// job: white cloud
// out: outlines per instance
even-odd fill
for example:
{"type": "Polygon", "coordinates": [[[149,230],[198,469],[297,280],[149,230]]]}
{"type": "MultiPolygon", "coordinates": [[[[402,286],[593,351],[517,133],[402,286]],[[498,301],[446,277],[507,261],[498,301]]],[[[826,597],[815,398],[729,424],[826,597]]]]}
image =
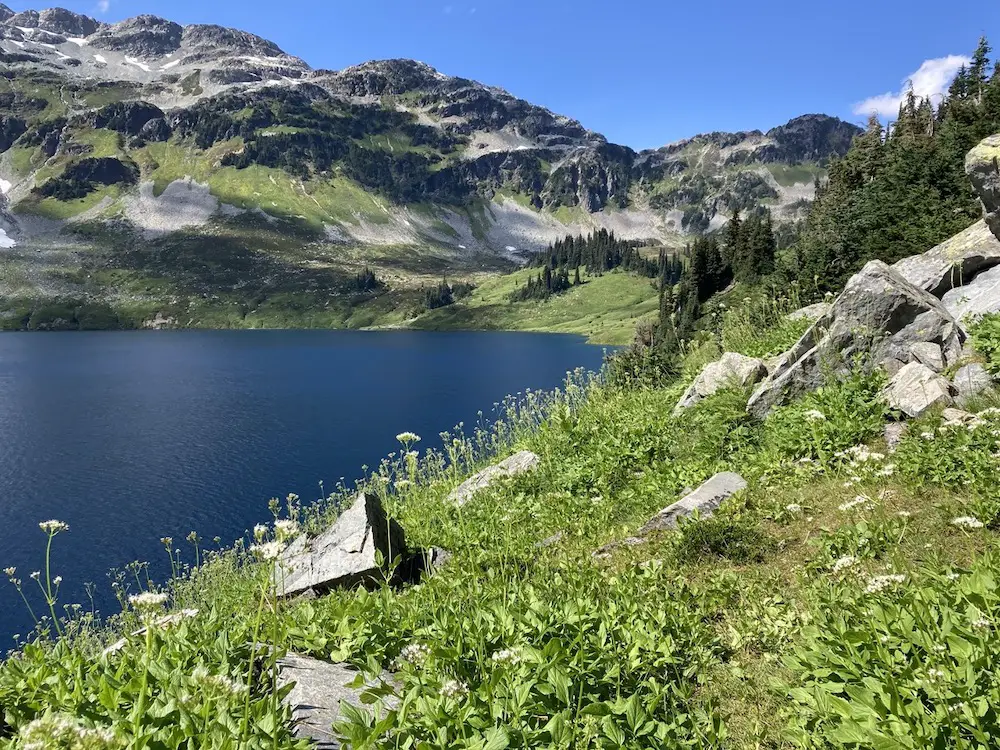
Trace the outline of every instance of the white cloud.
{"type": "MultiPolygon", "coordinates": [[[[971,59],[961,55],[950,55],[945,57],[925,60],[915,72],[903,79],[901,90],[895,93],[889,92],[868,98],[854,105],[853,112],[858,115],[868,115],[874,112],[881,117],[895,117],[911,82],[915,95],[919,98],[935,97],[946,93],[955,75],[962,65],[970,65],[971,59]]],[[[935,105],[940,102],[931,99],[935,105]]]]}
{"type": "Polygon", "coordinates": [[[107,13],[110,7],[110,0],[98,0],[97,4],[97,8],[98,12],[103,13],[107,13]]]}

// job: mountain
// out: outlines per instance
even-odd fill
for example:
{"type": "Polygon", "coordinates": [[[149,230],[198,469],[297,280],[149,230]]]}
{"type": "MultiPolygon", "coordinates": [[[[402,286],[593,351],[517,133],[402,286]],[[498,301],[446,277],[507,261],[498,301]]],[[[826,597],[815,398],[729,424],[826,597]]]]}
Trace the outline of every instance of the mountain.
{"type": "Polygon", "coordinates": [[[196,298],[252,309],[279,294],[308,295],[306,307],[378,291],[358,275],[366,265],[376,270],[378,285],[396,286],[432,276],[508,267],[565,234],[608,228],[621,237],[670,244],[689,233],[719,228],[734,209],[769,204],[779,221],[800,217],[829,158],[844,155],[857,127],[825,115],[807,115],[765,132],[711,133],[651,151],[636,152],[555,113],[478,82],[446,75],[412,60],[373,61],[338,71],[316,70],[266,39],[214,25],[181,25],[146,14],[111,25],[61,9],[15,13],[0,4],[0,248],[0,298],[21,300],[9,315],[22,315],[25,300],[59,297],[96,299],[145,319],[169,301],[196,298]]]}

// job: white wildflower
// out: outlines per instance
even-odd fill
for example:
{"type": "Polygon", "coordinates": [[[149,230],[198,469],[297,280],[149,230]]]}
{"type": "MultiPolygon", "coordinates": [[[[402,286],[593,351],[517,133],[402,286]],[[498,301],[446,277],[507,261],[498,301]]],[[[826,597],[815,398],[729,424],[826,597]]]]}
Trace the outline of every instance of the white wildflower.
{"type": "Polygon", "coordinates": [[[298,532],[297,524],[294,521],[287,519],[277,520],[274,525],[277,539],[284,540],[294,537],[298,532]]]}
{"type": "Polygon", "coordinates": [[[876,576],[870,579],[868,584],[865,589],[865,593],[877,593],[889,588],[895,584],[899,584],[904,582],[906,578],[904,574],[891,574],[889,575],[876,576]]]}
{"type": "Polygon", "coordinates": [[[166,602],[168,598],[167,594],[154,592],[144,592],[140,594],[129,596],[129,603],[138,610],[143,611],[154,610],[159,608],[166,602]]]}
{"type": "Polygon", "coordinates": [[[61,585],[62,579],[63,581],[62,576],[56,575],[53,579],[53,584],[57,586],[61,585]]]}
{"type": "Polygon", "coordinates": [[[896,515],[901,518],[906,519],[910,518],[913,514],[909,511],[901,510],[903,511],[898,511],[896,515]]]}
{"type": "Polygon", "coordinates": [[[858,495],[852,500],[841,504],[838,507],[840,511],[849,511],[859,507],[870,507],[872,502],[871,498],[865,495],[858,495]]]}
{"type": "Polygon", "coordinates": [[[927,675],[930,682],[939,682],[943,680],[946,676],[945,672],[936,668],[932,668],[927,670],[927,675]]]}
{"type": "Polygon", "coordinates": [[[925,431],[920,433],[921,438],[927,441],[933,440],[935,436],[933,432],[925,431]]]}
{"type": "Polygon", "coordinates": [[[16,573],[16,567],[11,566],[4,569],[3,571],[5,575],[9,578],[13,578],[16,573]]]}
{"type": "Polygon", "coordinates": [[[803,416],[806,420],[810,422],[814,422],[825,421],[826,419],[825,415],[821,412],[817,410],[813,409],[805,412],[803,416]]]}
{"type": "Polygon", "coordinates": [[[947,580],[951,581],[952,582],[959,580],[960,576],[958,573],[953,572],[946,575],[947,580]]]}
{"type": "Polygon", "coordinates": [[[833,563],[832,568],[833,573],[839,573],[846,569],[851,567],[858,562],[857,558],[853,556],[847,555],[839,558],[833,563]]]}
{"type": "Polygon", "coordinates": [[[22,750],[46,750],[50,748],[77,748],[81,750],[104,750],[119,746],[112,730],[104,727],[89,727],[79,723],[78,719],[60,714],[48,713],[34,720],[22,727],[18,734],[22,750]]]}
{"type": "Polygon", "coordinates": [[[796,514],[801,513],[803,509],[801,505],[796,503],[791,503],[784,508],[790,513],[796,514]]]}
{"type": "Polygon", "coordinates": [[[33,580],[38,581],[40,578],[40,571],[35,571],[30,574],[30,578],[33,580]]]}
{"type": "Polygon", "coordinates": [[[966,516],[954,518],[951,522],[952,525],[962,528],[971,529],[976,529],[983,528],[984,524],[977,518],[966,516]]]}
{"type": "Polygon", "coordinates": [[[982,616],[980,616],[975,620],[971,624],[973,628],[983,630],[987,630],[992,629],[993,625],[989,619],[982,616]]]}
{"type": "Polygon", "coordinates": [[[419,442],[421,439],[421,437],[412,432],[407,431],[397,434],[396,438],[399,442],[407,445],[413,443],[419,442]]]}
{"type": "Polygon", "coordinates": [[[501,663],[507,663],[513,665],[519,664],[522,658],[520,649],[503,649],[493,654],[491,658],[494,662],[501,663]]]}
{"type": "Polygon", "coordinates": [[[402,649],[399,656],[399,661],[416,665],[421,663],[426,660],[430,653],[429,647],[423,644],[409,644],[402,649]]]}
{"type": "Polygon", "coordinates": [[[223,675],[217,675],[211,674],[203,665],[195,668],[191,675],[194,682],[204,687],[213,688],[221,692],[230,694],[235,696],[247,692],[247,685],[223,675]]]}
{"type": "Polygon", "coordinates": [[[440,691],[443,696],[448,697],[458,698],[464,695],[468,692],[467,686],[459,681],[455,680],[447,680],[442,686],[440,691]]]}
{"type": "Polygon", "coordinates": [[[266,538],[269,530],[267,525],[263,524],[258,524],[254,526],[253,532],[254,540],[261,541],[266,538]]]}
{"type": "Polygon", "coordinates": [[[270,542],[254,545],[250,549],[251,553],[263,560],[273,560],[279,557],[284,547],[282,543],[277,541],[270,542]]]}
{"type": "Polygon", "coordinates": [[[69,525],[61,521],[55,520],[49,520],[38,523],[41,530],[49,534],[54,535],[63,531],[69,531],[69,525]]]}

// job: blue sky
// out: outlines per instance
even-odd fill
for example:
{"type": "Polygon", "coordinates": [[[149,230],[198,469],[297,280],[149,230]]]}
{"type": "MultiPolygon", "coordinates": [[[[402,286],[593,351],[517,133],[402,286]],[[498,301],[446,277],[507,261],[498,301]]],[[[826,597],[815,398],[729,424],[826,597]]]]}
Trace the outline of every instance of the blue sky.
{"type": "MultiPolygon", "coordinates": [[[[805,112],[823,112],[861,123],[872,106],[891,111],[906,79],[913,77],[920,93],[935,93],[985,33],[1000,48],[1000,3],[995,0],[952,0],[945,4],[923,0],[849,0],[840,2],[764,0],[755,3],[718,0],[628,0],[612,3],[589,0],[353,0],[268,0],[63,0],[62,6],[112,22],[141,13],[153,13],[181,23],[214,23],[242,28],[268,38],[315,67],[338,68],[375,58],[407,57],[425,61],[445,73],[477,79],[574,118],[613,141],[637,148],[652,147],[708,130],[766,129],[805,112]]],[[[11,8],[44,7],[37,2],[6,1],[11,8]]]]}

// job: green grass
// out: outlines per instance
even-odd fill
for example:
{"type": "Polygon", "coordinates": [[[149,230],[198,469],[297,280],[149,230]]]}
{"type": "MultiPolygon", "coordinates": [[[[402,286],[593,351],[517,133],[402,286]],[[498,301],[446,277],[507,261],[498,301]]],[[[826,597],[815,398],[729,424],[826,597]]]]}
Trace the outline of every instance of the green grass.
{"type": "Polygon", "coordinates": [[[802,164],[796,165],[789,165],[769,164],[768,168],[778,184],[784,187],[790,187],[796,184],[812,184],[817,176],[825,176],[825,170],[817,165],[802,164]]]}
{"type": "Polygon", "coordinates": [[[412,327],[435,330],[477,329],[539,331],[582,334],[595,343],[617,345],[629,343],[638,320],[656,315],[658,308],[658,293],[650,280],[622,272],[611,272],[598,277],[583,276],[585,283],[544,301],[510,302],[508,298],[512,291],[538,273],[538,269],[526,269],[484,281],[469,297],[453,305],[426,313],[410,323],[412,327]]]}
{"type": "Polygon", "coordinates": [[[88,145],[94,150],[86,156],[89,158],[116,157],[123,155],[119,134],[114,131],[105,129],[88,129],[74,133],[73,140],[82,144],[88,145]]]}
{"type": "Polygon", "coordinates": [[[99,187],[80,199],[64,201],[49,197],[43,198],[31,197],[23,200],[14,207],[16,213],[35,215],[49,219],[64,220],[74,218],[85,212],[96,208],[104,199],[109,198],[113,200],[119,197],[120,189],[115,185],[99,187]]]}

